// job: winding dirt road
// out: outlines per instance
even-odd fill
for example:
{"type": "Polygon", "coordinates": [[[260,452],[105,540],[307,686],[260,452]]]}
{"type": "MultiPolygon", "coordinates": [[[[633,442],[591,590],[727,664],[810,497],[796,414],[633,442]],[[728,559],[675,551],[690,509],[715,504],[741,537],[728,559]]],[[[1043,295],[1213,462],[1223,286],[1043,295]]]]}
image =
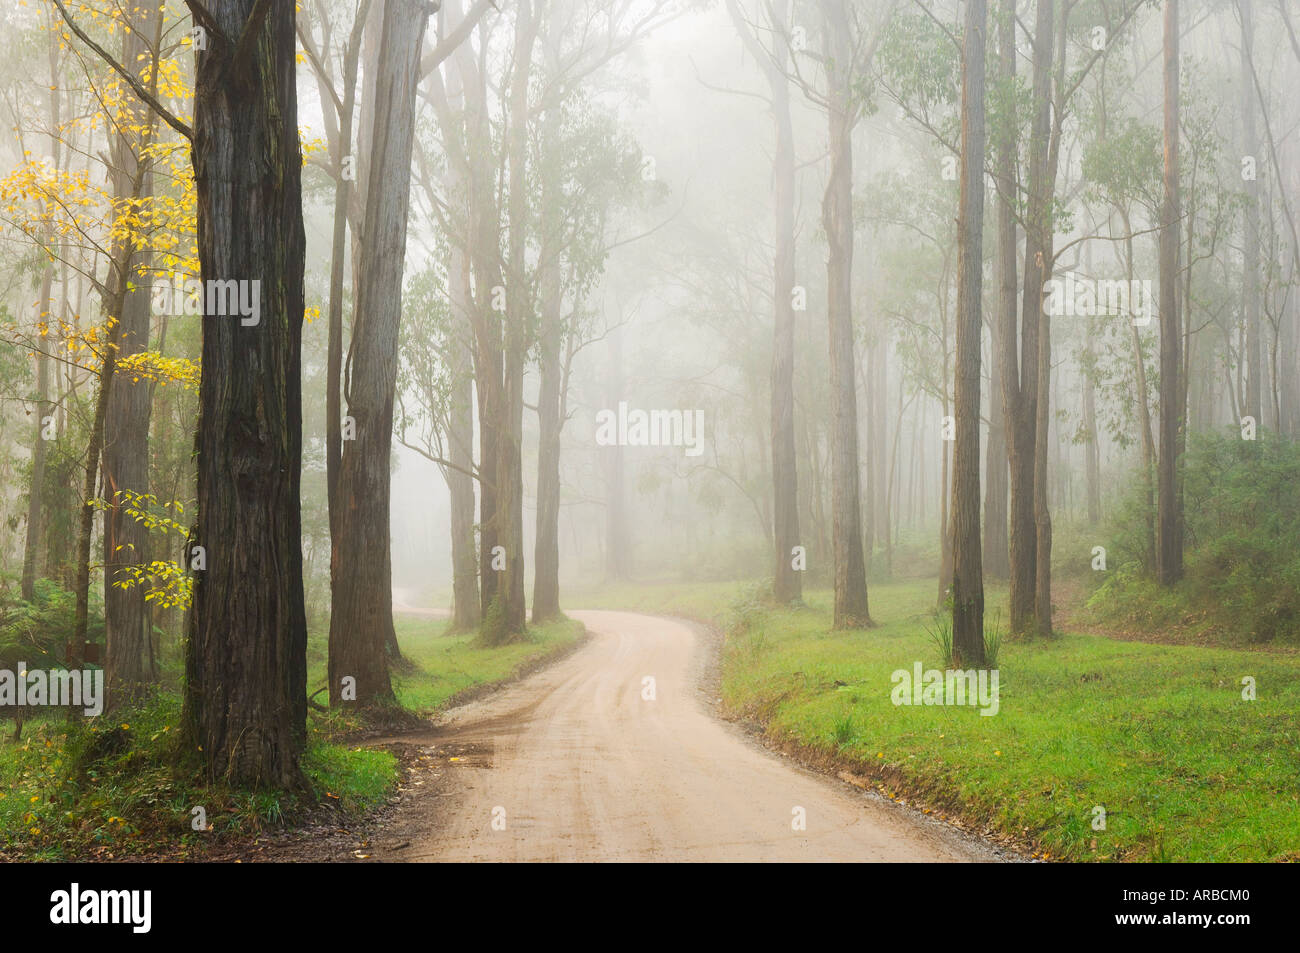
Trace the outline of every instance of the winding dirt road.
{"type": "Polygon", "coordinates": [[[952,861],[996,859],[996,852],[970,837],[801,768],[753,743],[738,729],[715,720],[700,689],[707,654],[692,627],[666,619],[622,612],[574,611],[591,633],[588,642],[566,659],[498,693],[450,711],[427,737],[402,736],[402,743],[420,745],[426,761],[439,766],[442,793],[430,793],[406,809],[428,814],[436,802],[436,813],[390,851],[376,843],[374,860],[454,861],[952,861]],[[805,829],[795,829],[801,812],[805,829]]]}

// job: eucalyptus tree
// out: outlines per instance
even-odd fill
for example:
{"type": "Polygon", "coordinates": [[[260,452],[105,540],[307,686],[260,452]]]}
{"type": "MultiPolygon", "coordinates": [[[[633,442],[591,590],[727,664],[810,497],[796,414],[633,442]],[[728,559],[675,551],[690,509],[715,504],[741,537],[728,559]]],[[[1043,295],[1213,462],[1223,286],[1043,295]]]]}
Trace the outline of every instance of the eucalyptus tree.
{"type": "Polygon", "coordinates": [[[861,518],[856,368],[852,314],[852,272],[854,245],[853,174],[853,132],[869,103],[871,66],[896,5],[892,0],[872,18],[857,4],[844,0],[819,0],[821,51],[805,49],[791,59],[792,72],[805,95],[826,113],[830,170],[822,204],[822,224],[827,244],[827,316],[829,332],[831,404],[831,515],[834,574],[834,627],[838,629],[871,626],[861,518]],[[809,60],[820,66],[820,79],[809,78],[804,71],[809,60]]]}
{"type": "Polygon", "coordinates": [[[985,145],[985,38],[987,26],[987,6],[984,0],[967,0],[963,45],[962,124],[958,234],[958,269],[952,507],[953,560],[952,599],[954,664],[982,665],[984,661],[983,615],[984,598],[980,520],[980,387],[985,145]]]}

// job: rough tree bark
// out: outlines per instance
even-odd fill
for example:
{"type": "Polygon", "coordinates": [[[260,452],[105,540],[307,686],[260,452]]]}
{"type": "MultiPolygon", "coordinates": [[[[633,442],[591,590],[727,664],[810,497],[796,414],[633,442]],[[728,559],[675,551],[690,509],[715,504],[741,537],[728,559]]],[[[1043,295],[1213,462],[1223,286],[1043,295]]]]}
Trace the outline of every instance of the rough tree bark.
{"type": "Polygon", "coordinates": [[[303,595],[300,504],[301,426],[300,383],[304,253],[296,83],[295,11],[293,5],[254,0],[209,0],[210,30],[220,31],[197,56],[193,151],[198,210],[198,247],[203,281],[259,281],[260,321],[245,327],[237,316],[204,316],[197,438],[197,516],[191,541],[206,548],[206,568],[196,576],[186,656],[185,724],[209,778],[242,786],[307,787],[298,763],[306,735],[306,626],[303,595]]]}

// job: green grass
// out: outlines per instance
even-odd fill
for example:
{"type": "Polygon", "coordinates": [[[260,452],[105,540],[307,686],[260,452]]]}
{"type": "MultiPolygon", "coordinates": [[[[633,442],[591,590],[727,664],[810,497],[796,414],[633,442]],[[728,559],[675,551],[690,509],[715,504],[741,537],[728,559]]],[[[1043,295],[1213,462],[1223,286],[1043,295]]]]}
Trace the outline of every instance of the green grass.
{"type": "MultiPolygon", "coordinates": [[[[179,750],[180,698],[176,692],[160,692],[151,703],[131,711],[71,724],[61,711],[27,721],[21,742],[10,741],[7,727],[0,742],[0,855],[40,860],[85,857],[108,859],[179,849],[181,856],[197,856],[216,840],[253,834],[294,824],[316,802],[332,803],[346,814],[359,814],[384,803],[398,780],[398,760],[392,753],[347,743],[345,734],[360,723],[336,713],[309,715],[308,744],[300,764],[313,792],[305,797],[279,791],[242,791],[204,784],[193,762],[179,750]],[[194,807],[203,807],[209,831],[192,830],[194,807]]],[[[508,680],[522,669],[574,644],[582,631],[580,624],[566,620],[531,629],[527,641],[495,649],[476,648],[470,635],[445,636],[446,621],[401,617],[397,623],[399,643],[416,668],[393,679],[399,703],[411,710],[428,714],[467,689],[508,680]]],[[[313,677],[324,678],[323,652],[308,652],[313,677]]]]}
{"type": "Polygon", "coordinates": [[[464,691],[509,680],[522,670],[571,647],[583,631],[580,624],[566,620],[530,627],[526,641],[493,648],[476,646],[472,633],[446,635],[447,621],[399,615],[396,623],[399,642],[406,657],[417,665],[417,672],[394,675],[394,687],[400,703],[406,708],[421,712],[433,712],[464,691]]]}
{"type": "Polygon", "coordinates": [[[314,792],[306,797],[275,790],[247,791],[205,784],[194,762],[179,751],[180,698],[175,693],[160,693],[146,706],[73,725],[59,714],[27,723],[21,742],[0,742],[0,848],[31,860],[88,857],[108,859],[179,847],[182,857],[223,837],[255,834],[291,823],[318,799],[329,798],[346,812],[361,812],[384,802],[396,779],[397,761],[393,754],[330,743],[312,732],[301,764],[314,792]],[[208,831],[193,830],[194,807],[202,807],[208,831]]]}
{"type": "Polygon", "coordinates": [[[1129,642],[1069,633],[1049,641],[1003,641],[1000,654],[1000,711],[983,717],[975,707],[894,706],[890,673],[920,660],[926,668],[939,667],[938,652],[924,630],[934,598],[933,581],[876,585],[871,593],[875,630],[831,632],[828,592],[811,592],[806,609],[746,612],[747,623],[731,627],[722,667],[724,702],[731,710],[760,720],[771,737],[851,762],[887,791],[991,827],[1052,858],[1203,861],[1256,861],[1300,857],[1300,722],[1300,685],[1294,660],[1265,653],[1129,642]],[[1242,676],[1256,678],[1258,701],[1242,700],[1242,676]],[[1091,829],[1095,806],[1106,809],[1106,831],[1091,829]]]}

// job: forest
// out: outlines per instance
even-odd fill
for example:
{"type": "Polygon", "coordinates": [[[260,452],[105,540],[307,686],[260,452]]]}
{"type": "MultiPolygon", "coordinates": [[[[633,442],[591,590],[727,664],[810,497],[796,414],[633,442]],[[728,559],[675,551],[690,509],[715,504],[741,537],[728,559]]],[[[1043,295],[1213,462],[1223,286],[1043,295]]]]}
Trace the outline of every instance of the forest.
{"type": "Polygon", "coordinates": [[[1300,860],[1300,90],[1300,4],[1287,0],[27,0],[0,10],[8,53],[0,78],[0,545],[0,859],[8,861],[792,861],[1271,862],[1300,860]]]}

